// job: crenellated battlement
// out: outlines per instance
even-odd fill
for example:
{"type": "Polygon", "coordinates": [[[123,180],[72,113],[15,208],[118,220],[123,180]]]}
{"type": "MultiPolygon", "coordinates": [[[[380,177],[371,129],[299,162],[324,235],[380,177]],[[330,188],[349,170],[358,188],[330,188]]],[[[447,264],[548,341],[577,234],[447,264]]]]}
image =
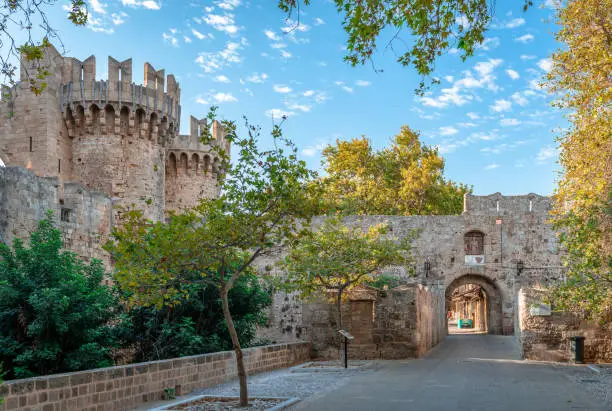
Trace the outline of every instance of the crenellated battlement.
{"type": "Polygon", "coordinates": [[[120,62],[110,56],[108,60],[108,80],[96,80],[96,59],[93,55],[83,61],[70,57],[63,60],[62,83],[59,89],[60,109],[64,116],[70,137],[101,133],[109,133],[146,138],[164,145],[175,136],[180,127],[180,88],[173,75],[165,76],[165,70],[156,70],[150,63],[145,63],[143,86],[132,82],[132,59],[120,62]]]}

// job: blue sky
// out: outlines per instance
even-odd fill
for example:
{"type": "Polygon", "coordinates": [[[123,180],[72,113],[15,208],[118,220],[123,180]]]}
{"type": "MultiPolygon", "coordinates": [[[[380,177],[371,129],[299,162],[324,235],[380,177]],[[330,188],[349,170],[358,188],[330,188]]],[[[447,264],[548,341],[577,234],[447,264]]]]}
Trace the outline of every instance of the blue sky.
{"type": "Polygon", "coordinates": [[[435,76],[442,80],[423,98],[416,97],[414,91],[419,79],[413,70],[399,66],[392,50],[381,49],[374,59],[378,74],[370,65],[354,68],[342,62],[346,36],[341,26],[341,19],[330,0],[313,0],[312,5],[303,9],[298,26],[275,7],[276,0],[165,1],[161,0],[90,0],[90,22],[88,28],[76,28],[64,20],[65,12],[61,3],[50,14],[51,20],[59,29],[67,54],[83,60],[93,53],[97,56],[98,78],[106,78],[106,56],[111,55],[120,61],[132,56],[135,81],[141,82],[144,61],[176,75],[182,90],[182,132],[187,132],[189,113],[202,118],[210,105],[218,105],[223,118],[238,119],[243,115],[266,130],[283,115],[289,116],[283,125],[284,132],[297,143],[303,157],[312,168],[320,168],[320,148],[338,139],[368,136],[376,147],[384,147],[403,124],[421,130],[423,143],[439,146],[446,159],[446,175],[451,179],[473,185],[476,194],[487,194],[499,191],[505,194],[552,193],[555,184],[558,155],[553,131],[567,124],[561,114],[550,105],[551,98],[538,87],[538,82],[550,66],[549,54],[560,46],[554,40],[553,10],[543,5],[522,13],[522,1],[497,2],[494,18],[484,44],[471,59],[463,63],[453,50],[438,61],[435,76]]]}

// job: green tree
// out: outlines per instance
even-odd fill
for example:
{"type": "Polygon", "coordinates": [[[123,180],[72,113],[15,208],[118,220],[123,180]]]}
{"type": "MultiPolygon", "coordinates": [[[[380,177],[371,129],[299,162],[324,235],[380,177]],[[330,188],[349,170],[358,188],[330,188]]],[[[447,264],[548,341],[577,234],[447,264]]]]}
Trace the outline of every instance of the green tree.
{"type": "MultiPolygon", "coordinates": [[[[455,47],[460,50],[462,61],[472,56],[477,46],[483,42],[487,27],[493,16],[496,3],[486,0],[334,0],[337,10],[343,17],[343,27],[348,36],[344,60],[353,66],[361,65],[372,62],[382,36],[390,35],[385,47],[394,50],[398,43],[407,50],[399,53],[397,60],[403,66],[412,65],[422,78],[416,92],[423,93],[428,86],[426,79],[434,72],[436,60],[451,48],[455,47]]],[[[279,7],[290,15],[296,10],[299,19],[301,4],[309,5],[312,0],[279,0],[279,7]]],[[[526,11],[533,4],[533,0],[513,0],[526,11]]],[[[439,83],[434,78],[432,83],[439,83]]]]}
{"type": "MultiPolygon", "coordinates": [[[[116,264],[115,279],[129,295],[130,305],[158,307],[178,305],[183,298],[191,298],[193,285],[198,282],[209,282],[219,288],[224,317],[236,356],[238,377],[240,382],[240,405],[248,405],[246,374],[240,342],[229,305],[229,292],[241,276],[252,274],[253,261],[271,251],[274,246],[283,246],[290,242],[298,230],[298,219],[309,216],[310,210],[304,188],[312,175],[303,161],[298,160],[296,147],[282,135],[280,126],[274,126],[269,150],[258,149],[259,128],[246,123],[247,137],[241,138],[237,135],[235,122],[223,121],[226,137],[238,149],[237,159],[230,165],[226,153],[221,153],[226,174],[221,183],[221,196],[216,199],[203,199],[197,207],[183,214],[171,216],[169,223],[151,223],[143,220],[141,211],[131,211],[126,214],[125,222],[114,234],[115,242],[108,245],[116,264]]],[[[202,141],[208,142],[211,130],[206,130],[202,141]]],[[[214,119],[214,109],[209,116],[210,121],[214,119]]]]}
{"type": "Polygon", "coordinates": [[[61,251],[62,243],[61,232],[53,226],[52,217],[50,213],[39,224],[38,229],[31,234],[29,248],[19,239],[14,240],[12,248],[0,242],[0,358],[10,378],[19,378],[100,367],[112,365],[111,348],[114,344],[108,322],[113,316],[117,301],[111,289],[102,283],[104,272],[101,262],[95,260],[87,264],[72,253],[61,251]]]}
{"type": "MultiPolygon", "coordinates": [[[[218,287],[205,282],[194,281],[190,285],[189,298],[184,298],[179,304],[172,307],[166,306],[159,310],[153,307],[133,307],[121,316],[120,338],[123,343],[135,350],[134,361],[139,362],[164,359],[232,349],[232,342],[225,324],[221,301],[218,287]]],[[[267,318],[264,310],[271,302],[270,294],[262,288],[257,276],[253,274],[246,274],[239,277],[228,295],[230,311],[238,333],[239,342],[242,347],[251,345],[255,337],[256,326],[265,324],[267,318]]]]}
{"type": "Polygon", "coordinates": [[[565,262],[568,269],[567,282],[557,289],[554,301],[558,307],[574,311],[584,311],[605,322],[612,320],[612,161],[612,77],[612,0],[569,0],[557,10],[557,22],[561,28],[555,37],[564,46],[552,55],[552,69],[547,75],[545,85],[559,97],[555,105],[569,113],[570,127],[559,136],[560,150],[560,163],[563,169],[555,195],[554,221],[560,232],[560,240],[568,252],[565,262]]]}
{"type": "Polygon", "coordinates": [[[392,141],[391,147],[376,151],[366,137],[345,141],[339,141],[323,150],[323,168],[326,175],[317,181],[312,189],[320,200],[320,213],[328,213],[338,211],[345,214],[372,215],[436,215],[459,214],[463,209],[463,195],[472,190],[467,186],[444,179],[444,160],[438,153],[438,149],[422,144],[419,140],[419,133],[404,125],[400,132],[392,141]]]}
{"type": "Polygon", "coordinates": [[[411,236],[400,241],[388,235],[388,226],[381,224],[372,226],[364,231],[358,227],[346,227],[338,217],[326,219],[319,230],[306,233],[292,246],[283,263],[287,273],[283,288],[289,291],[299,291],[302,297],[307,298],[314,293],[334,292],[335,296],[339,330],[343,328],[342,303],[344,292],[356,286],[374,281],[384,267],[395,265],[408,265],[412,260],[410,253],[411,236]]]}

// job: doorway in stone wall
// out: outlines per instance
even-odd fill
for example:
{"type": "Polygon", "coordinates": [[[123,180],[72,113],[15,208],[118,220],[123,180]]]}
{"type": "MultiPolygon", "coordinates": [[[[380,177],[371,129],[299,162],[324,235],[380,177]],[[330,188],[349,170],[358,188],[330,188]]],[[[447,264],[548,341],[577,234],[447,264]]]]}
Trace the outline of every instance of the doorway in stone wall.
{"type": "Polygon", "coordinates": [[[479,275],[468,274],[454,280],[447,288],[445,293],[448,334],[502,334],[503,328],[502,298],[499,289],[491,280],[479,275]]]}

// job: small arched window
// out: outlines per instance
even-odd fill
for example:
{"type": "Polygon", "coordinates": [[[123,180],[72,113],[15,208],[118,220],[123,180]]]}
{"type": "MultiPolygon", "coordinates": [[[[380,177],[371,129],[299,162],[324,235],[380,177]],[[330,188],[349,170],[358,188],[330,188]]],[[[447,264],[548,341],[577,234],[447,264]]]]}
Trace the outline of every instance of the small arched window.
{"type": "Polygon", "coordinates": [[[472,231],[465,234],[464,238],[465,254],[468,255],[484,255],[484,233],[477,231],[472,231]]]}

